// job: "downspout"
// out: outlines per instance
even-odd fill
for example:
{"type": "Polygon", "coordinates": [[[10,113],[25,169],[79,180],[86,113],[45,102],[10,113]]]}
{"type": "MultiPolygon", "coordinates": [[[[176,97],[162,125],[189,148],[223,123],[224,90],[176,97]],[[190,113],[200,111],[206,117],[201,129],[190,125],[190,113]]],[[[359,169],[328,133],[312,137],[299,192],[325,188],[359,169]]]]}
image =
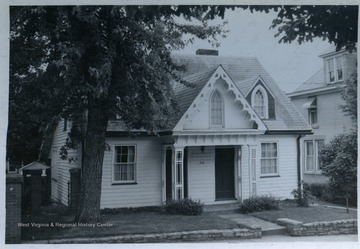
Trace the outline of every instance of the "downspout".
{"type": "Polygon", "coordinates": [[[303,136],[304,135],[299,135],[297,138],[297,166],[298,182],[298,189],[301,189],[301,191],[303,186],[302,182],[301,165],[301,152],[300,141],[303,136]]]}
{"type": "Polygon", "coordinates": [[[252,195],[252,185],[251,178],[252,180],[251,171],[251,158],[250,160],[251,156],[250,146],[251,145],[247,144],[248,150],[248,168],[249,172],[248,170],[249,174],[248,172],[249,176],[249,197],[253,196],[252,195]]]}

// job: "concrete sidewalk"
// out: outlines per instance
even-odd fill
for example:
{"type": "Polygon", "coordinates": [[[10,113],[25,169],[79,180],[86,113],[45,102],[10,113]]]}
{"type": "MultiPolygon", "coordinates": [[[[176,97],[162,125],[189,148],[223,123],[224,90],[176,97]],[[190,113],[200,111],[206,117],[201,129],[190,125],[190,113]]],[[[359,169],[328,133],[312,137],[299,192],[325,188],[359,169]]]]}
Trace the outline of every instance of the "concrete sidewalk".
{"type": "Polygon", "coordinates": [[[223,214],[217,215],[222,218],[228,219],[246,227],[253,228],[257,227],[261,227],[262,232],[262,236],[271,235],[282,235],[287,233],[285,227],[277,224],[260,219],[249,215],[245,215],[238,213],[235,213],[231,214],[223,214]]]}
{"type": "MultiPolygon", "coordinates": [[[[359,239],[357,234],[344,234],[340,235],[336,235],[316,236],[312,236],[296,237],[280,235],[275,235],[267,236],[257,239],[238,240],[236,239],[217,241],[209,241],[205,243],[251,243],[255,242],[262,243],[276,243],[280,242],[281,243],[304,242],[324,242],[322,243],[331,242],[359,242],[359,239]]],[[[357,243],[352,243],[355,244],[357,243]]]]}

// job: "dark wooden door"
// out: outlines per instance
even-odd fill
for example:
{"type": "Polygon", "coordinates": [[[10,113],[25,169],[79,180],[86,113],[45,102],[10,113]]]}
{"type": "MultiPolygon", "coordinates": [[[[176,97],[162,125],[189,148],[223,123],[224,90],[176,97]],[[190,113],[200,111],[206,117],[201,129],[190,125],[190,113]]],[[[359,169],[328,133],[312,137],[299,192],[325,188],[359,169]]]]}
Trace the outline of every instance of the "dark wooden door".
{"type": "Polygon", "coordinates": [[[216,200],[234,199],[235,195],[234,186],[234,148],[215,148],[215,176],[216,200]]]}
{"type": "Polygon", "coordinates": [[[166,152],[166,200],[171,200],[172,198],[172,151],[171,149],[167,149],[166,152]]]}

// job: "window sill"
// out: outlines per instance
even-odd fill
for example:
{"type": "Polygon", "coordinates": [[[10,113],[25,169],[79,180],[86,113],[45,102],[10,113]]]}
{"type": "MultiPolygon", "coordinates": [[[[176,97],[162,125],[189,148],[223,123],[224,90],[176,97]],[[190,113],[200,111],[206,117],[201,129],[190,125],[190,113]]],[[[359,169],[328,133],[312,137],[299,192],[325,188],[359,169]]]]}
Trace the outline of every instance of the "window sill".
{"type": "Polygon", "coordinates": [[[119,182],[117,183],[113,183],[110,185],[136,185],[139,183],[135,182],[125,182],[123,183],[119,182]]]}
{"type": "Polygon", "coordinates": [[[317,124],[311,124],[311,127],[314,129],[319,129],[319,125],[317,124]]]}
{"type": "Polygon", "coordinates": [[[320,172],[304,172],[304,175],[322,175],[322,173],[320,172]]]}
{"type": "Polygon", "coordinates": [[[260,176],[260,178],[271,178],[280,177],[280,175],[264,175],[260,176]]]}

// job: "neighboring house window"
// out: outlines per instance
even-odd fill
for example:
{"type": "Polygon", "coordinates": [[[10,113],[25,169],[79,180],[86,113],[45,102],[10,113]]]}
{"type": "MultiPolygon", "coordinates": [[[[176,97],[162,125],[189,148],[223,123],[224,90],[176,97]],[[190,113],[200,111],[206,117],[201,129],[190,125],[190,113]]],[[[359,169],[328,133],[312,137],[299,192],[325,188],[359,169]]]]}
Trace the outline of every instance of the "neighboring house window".
{"type": "Polygon", "coordinates": [[[278,173],[278,154],[277,143],[261,143],[261,174],[264,175],[277,175],[278,173]]]}
{"type": "Polygon", "coordinates": [[[343,80],[343,58],[342,56],[338,56],[338,57],[331,58],[327,60],[327,66],[328,72],[329,82],[334,82],[343,80]]]}
{"type": "Polygon", "coordinates": [[[315,128],[314,126],[317,126],[318,125],[317,114],[317,108],[315,107],[316,108],[312,108],[308,109],[309,123],[311,125],[315,128]]]}
{"type": "Polygon", "coordinates": [[[211,99],[211,125],[214,126],[222,126],[223,124],[223,102],[219,92],[217,91],[216,91],[212,94],[211,99]]]}
{"type": "Polygon", "coordinates": [[[324,140],[309,140],[305,141],[305,172],[310,173],[316,173],[321,171],[322,166],[319,157],[319,151],[323,148],[324,144],[324,140]]]}
{"type": "Polygon", "coordinates": [[[135,160],[136,156],[136,147],[134,146],[115,146],[115,157],[114,162],[113,181],[115,182],[124,183],[135,182],[135,176],[136,164],[135,160]]]}
{"type": "Polygon", "coordinates": [[[317,98],[315,97],[309,97],[306,103],[304,105],[303,103],[303,108],[308,109],[308,121],[312,128],[319,128],[317,114],[317,98]]]}
{"type": "Polygon", "coordinates": [[[260,118],[268,118],[268,99],[266,91],[261,85],[259,85],[253,90],[251,100],[252,106],[260,118]]]}

